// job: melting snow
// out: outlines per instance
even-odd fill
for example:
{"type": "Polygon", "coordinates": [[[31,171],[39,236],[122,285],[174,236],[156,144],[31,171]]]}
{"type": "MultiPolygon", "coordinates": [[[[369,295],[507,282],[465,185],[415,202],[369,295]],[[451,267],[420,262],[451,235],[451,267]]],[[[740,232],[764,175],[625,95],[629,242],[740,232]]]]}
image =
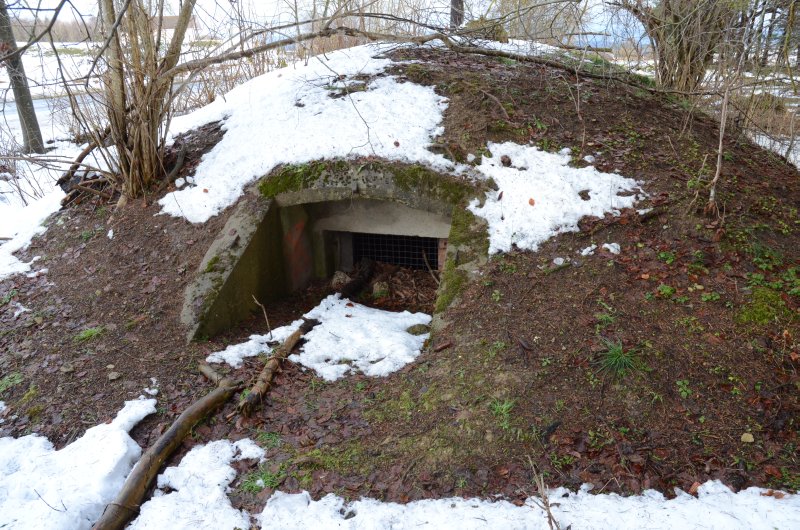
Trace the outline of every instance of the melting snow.
{"type": "Polygon", "coordinates": [[[427,150],[432,138],[442,131],[441,122],[447,99],[436,94],[433,88],[406,82],[401,83],[392,76],[371,78],[364,91],[343,92],[352,82],[353,76],[382,74],[393,62],[379,55],[397,46],[373,45],[355,47],[314,57],[305,65],[297,65],[268,73],[243,84],[198,111],[173,120],[172,133],[176,134],[216,120],[223,120],[224,137],[202,160],[194,175],[195,185],[170,193],[159,201],[164,212],[174,216],[182,216],[194,223],[204,222],[237,200],[246,184],[268,173],[279,164],[297,164],[324,158],[373,156],[410,163],[420,162],[442,170],[454,167],[448,160],[427,150]]]}
{"type": "Polygon", "coordinates": [[[141,454],[141,449],[128,434],[131,428],[147,415],[155,412],[155,399],[128,401],[112,422],[89,428],[82,437],[57,452],[47,439],[35,434],[18,438],[0,438],[0,528],[39,528],[72,530],[90,527],[121,488],[128,473],[141,454]]]}
{"type": "Polygon", "coordinates": [[[569,166],[570,156],[566,153],[549,153],[534,147],[507,142],[502,144],[489,143],[492,157],[484,157],[477,169],[484,175],[493,179],[500,188],[495,192],[489,192],[482,207],[476,199],[469,207],[472,212],[485,219],[489,223],[490,253],[507,252],[514,247],[537,251],[540,244],[556,234],[578,230],[578,221],[585,216],[603,216],[606,212],[616,213],[635,204],[638,195],[631,193],[621,197],[620,193],[638,190],[638,182],[614,173],[603,173],[592,167],[576,168],[569,166]],[[589,190],[589,200],[583,200],[578,192],[589,190]]]}
{"type": "MultiPolygon", "coordinates": [[[[667,500],[659,493],[649,490],[638,496],[624,497],[614,494],[591,495],[585,488],[574,494],[561,487],[548,492],[552,513],[561,528],[600,529],[641,529],[710,528],[724,530],[743,529],[794,529],[800,519],[800,495],[788,495],[780,499],[765,495],[765,490],[753,488],[735,494],[719,481],[709,481],[700,487],[696,498],[680,491],[675,499],[667,500]]],[[[417,501],[404,505],[368,499],[347,503],[344,499],[330,494],[315,502],[307,493],[291,494],[276,492],[268,501],[260,517],[261,528],[302,529],[309,528],[378,529],[457,528],[461,530],[497,528],[527,530],[549,530],[547,517],[537,498],[529,498],[524,506],[519,507],[509,502],[456,498],[417,501]]]]}
{"type": "MultiPolygon", "coordinates": [[[[322,378],[332,381],[342,377],[348,373],[358,370],[369,376],[385,376],[413,361],[419,354],[428,334],[413,335],[405,331],[411,326],[430,323],[432,317],[423,313],[396,313],[370,308],[341,298],[338,294],[328,297],[304,316],[319,320],[320,324],[305,335],[305,343],[298,353],[288,358],[314,370],[322,378]]],[[[291,324],[272,331],[272,338],[268,335],[253,335],[248,342],[232,346],[207,358],[207,362],[226,362],[235,367],[241,366],[241,358],[257,355],[268,349],[267,343],[271,341],[281,342],[299,327],[303,320],[297,320],[291,324]]]]}
{"type": "Polygon", "coordinates": [[[157,479],[158,489],[151,500],[142,505],[138,518],[129,526],[128,530],[163,529],[177,530],[250,528],[250,517],[247,512],[234,509],[228,497],[229,485],[235,478],[237,473],[229,464],[233,461],[248,459],[263,459],[264,451],[248,438],[233,443],[227,440],[216,441],[194,448],[183,458],[178,466],[167,468],[157,479]],[[166,489],[172,490],[165,494],[166,489]]]}

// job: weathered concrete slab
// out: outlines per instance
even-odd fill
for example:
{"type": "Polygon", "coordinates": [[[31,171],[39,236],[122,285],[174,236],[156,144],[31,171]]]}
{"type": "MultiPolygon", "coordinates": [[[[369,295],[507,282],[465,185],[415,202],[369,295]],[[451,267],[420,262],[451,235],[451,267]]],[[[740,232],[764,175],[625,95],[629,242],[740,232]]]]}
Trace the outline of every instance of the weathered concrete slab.
{"type": "Polygon", "coordinates": [[[257,193],[248,193],[242,198],[226,224],[209,248],[199,266],[194,280],[185,291],[181,320],[188,328],[188,340],[213,336],[246,318],[257,307],[253,299],[254,295],[262,304],[287,293],[284,277],[284,266],[278,210],[273,200],[265,198],[257,193]]]}

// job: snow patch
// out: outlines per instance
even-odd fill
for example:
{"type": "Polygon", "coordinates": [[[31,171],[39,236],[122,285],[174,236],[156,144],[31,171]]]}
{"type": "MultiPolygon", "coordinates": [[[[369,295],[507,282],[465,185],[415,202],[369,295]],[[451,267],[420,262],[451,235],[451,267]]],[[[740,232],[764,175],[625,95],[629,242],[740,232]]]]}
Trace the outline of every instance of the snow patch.
{"type": "Polygon", "coordinates": [[[30,309],[29,309],[18,302],[15,302],[15,306],[16,308],[13,315],[13,318],[16,319],[22,314],[26,312],[30,312],[30,309]]]}
{"type": "MultiPolygon", "coordinates": [[[[646,528],[650,530],[684,528],[753,529],[794,528],[800,518],[800,495],[787,495],[781,499],[763,495],[766,491],[755,487],[735,494],[718,481],[709,481],[699,488],[697,498],[682,492],[674,499],[667,500],[658,492],[649,490],[638,496],[624,497],[614,494],[590,494],[585,486],[575,494],[561,487],[548,492],[552,513],[561,528],[602,529],[614,528],[622,530],[646,528]]],[[[457,498],[415,501],[407,504],[385,503],[369,498],[348,503],[342,498],[329,494],[318,501],[313,501],[308,493],[290,494],[275,492],[258,518],[262,529],[303,529],[307,528],[376,529],[458,528],[462,530],[493,528],[528,530],[547,530],[551,528],[538,499],[530,497],[522,507],[505,501],[491,501],[457,498]]]]}
{"type": "Polygon", "coordinates": [[[621,251],[621,246],[617,243],[606,243],[602,245],[602,248],[607,250],[612,254],[618,255],[621,251]]]}
{"type": "Polygon", "coordinates": [[[586,256],[593,255],[596,249],[597,249],[597,244],[593,244],[581,250],[580,253],[582,256],[586,256]]]}
{"type": "Polygon", "coordinates": [[[0,235],[12,238],[0,246],[0,280],[17,273],[27,273],[35,259],[29,262],[22,262],[12,254],[28,247],[34,236],[43,233],[46,229],[42,224],[51,214],[59,210],[61,206],[60,202],[65,193],[59,188],[55,188],[44,196],[24,206],[5,205],[0,210],[0,235]]]}
{"type": "Polygon", "coordinates": [[[133,530],[166,528],[177,530],[250,528],[250,518],[247,512],[234,509],[228,497],[229,485],[236,477],[236,471],[229,465],[233,461],[248,459],[263,459],[264,451],[248,438],[233,443],[227,440],[219,440],[194,448],[183,458],[178,466],[167,468],[157,479],[158,489],[151,500],[142,505],[138,518],[127,528],[133,530]],[[163,493],[167,489],[171,489],[170,493],[163,493]]]}
{"type": "MultiPolygon", "coordinates": [[[[357,370],[369,376],[386,376],[415,360],[429,334],[413,335],[406,331],[409,327],[420,324],[427,325],[431,322],[430,314],[405,312],[397,313],[370,308],[341,298],[336,294],[328,297],[304,316],[319,320],[320,324],[305,335],[305,343],[298,354],[291,355],[289,359],[312,369],[321,377],[329,381],[333,381],[357,370]]],[[[299,328],[303,320],[298,320],[289,325],[272,330],[272,338],[268,335],[253,335],[248,342],[228,347],[222,351],[211,354],[206,360],[210,362],[226,362],[235,368],[241,366],[243,357],[255,356],[268,350],[272,341],[281,342],[299,328]]]]}
{"type": "Polygon", "coordinates": [[[279,164],[298,164],[325,158],[379,157],[409,163],[423,163],[435,169],[452,169],[452,162],[427,150],[432,138],[442,132],[441,122],[447,99],[436,94],[433,88],[406,82],[401,83],[391,76],[371,78],[363,91],[345,92],[355,75],[373,76],[384,71],[393,61],[377,54],[390,50],[388,46],[372,44],[342,50],[312,58],[307,65],[298,65],[273,71],[241,85],[209,105],[186,116],[175,118],[172,125],[173,135],[213,121],[222,120],[225,133],[221,141],[203,157],[194,175],[196,185],[171,192],[159,201],[163,213],[185,218],[194,223],[204,222],[235,202],[241,194],[245,185],[268,173],[279,164]]]}
{"type": "Polygon", "coordinates": [[[282,342],[298,329],[303,320],[298,320],[289,325],[274,329],[271,333],[264,335],[251,335],[247,342],[242,343],[229,346],[224,350],[213,353],[206,358],[206,361],[212,363],[220,363],[224,362],[235,368],[241,367],[244,358],[253,357],[263,353],[271,353],[273,346],[282,342]]]}
{"type": "Polygon", "coordinates": [[[585,216],[601,217],[606,213],[618,214],[621,208],[633,207],[638,195],[619,196],[621,192],[638,191],[638,182],[614,173],[600,172],[593,167],[575,168],[569,166],[570,155],[549,153],[534,147],[507,142],[502,144],[488,143],[492,157],[484,157],[477,169],[487,178],[491,177],[498,185],[498,191],[488,192],[483,207],[475,199],[468,209],[489,223],[490,254],[510,251],[514,246],[521,249],[538,250],[539,245],[551,237],[560,233],[578,231],[578,221],[585,216]],[[578,192],[589,190],[589,200],[583,200],[578,192]],[[511,166],[506,167],[502,162],[501,157],[508,157],[511,166]]]}
{"type": "Polygon", "coordinates": [[[57,452],[47,439],[35,434],[18,438],[0,438],[0,528],[88,529],[101,514],[106,504],[114,499],[131,469],[141,454],[141,449],[128,434],[131,428],[146,416],[156,411],[154,399],[128,401],[112,422],[92,427],[79,439],[57,452]]]}

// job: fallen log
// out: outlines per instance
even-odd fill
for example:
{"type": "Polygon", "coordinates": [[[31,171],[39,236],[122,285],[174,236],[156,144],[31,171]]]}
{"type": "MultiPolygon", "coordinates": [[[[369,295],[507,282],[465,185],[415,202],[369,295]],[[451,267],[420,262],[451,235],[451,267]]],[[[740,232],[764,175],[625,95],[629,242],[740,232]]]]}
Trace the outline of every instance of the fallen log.
{"type": "Polygon", "coordinates": [[[227,378],[220,378],[216,389],[194,403],[180,415],[170,427],[146,452],[134,467],[114,501],[107,505],[99,520],[93,525],[93,530],[120,530],[137,515],[143,499],[151,484],[163,464],[180,445],[192,428],[210,412],[225,402],[241,387],[240,383],[227,378]]]}
{"type": "Polygon", "coordinates": [[[255,383],[249,392],[240,402],[238,406],[239,412],[245,417],[249,417],[263,401],[264,397],[271,388],[272,382],[282,363],[288,356],[300,340],[303,335],[315,327],[320,322],[316,320],[303,318],[304,321],[300,328],[289,336],[274,352],[270,358],[266,362],[255,383]]]}

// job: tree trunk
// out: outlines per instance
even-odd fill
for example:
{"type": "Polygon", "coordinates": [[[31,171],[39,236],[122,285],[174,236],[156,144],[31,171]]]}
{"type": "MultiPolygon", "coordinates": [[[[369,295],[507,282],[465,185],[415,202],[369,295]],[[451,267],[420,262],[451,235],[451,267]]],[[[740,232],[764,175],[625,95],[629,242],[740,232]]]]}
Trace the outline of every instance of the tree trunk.
{"type": "Polygon", "coordinates": [[[150,10],[151,6],[137,1],[125,2],[120,12],[115,11],[115,0],[100,0],[105,31],[108,33],[109,43],[106,53],[108,68],[105,81],[107,108],[112,137],[117,150],[117,159],[121,176],[123,197],[129,198],[138,197],[147,192],[154,181],[165,173],[161,158],[164,136],[164,125],[170,112],[169,101],[174,74],[172,70],[178,64],[182,44],[197,0],[183,0],[172,38],[162,56],[160,41],[161,15],[150,10]]]}
{"type": "Polygon", "coordinates": [[[23,66],[21,54],[15,53],[18,49],[14,38],[5,0],[0,0],[0,51],[0,56],[13,54],[6,62],[6,66],[14,94],[17,111],[19,117],[23,135],[24,153],[44,153],[44,145],[23,66]]]}
{"type": "Polygon", "coordinates": [[[777,11],[773,10],[770,20],[767,33],[763,46],[762,55],[760,59],[760,66],[764,67],[767,66],[769,53],[771,45],[771,42],[777,19],[777,11]]]}
{"type": "Polygon", "coordinates": [[[464,19],[464,0],[451,0],[450,24],[450,28],[453,30],[457,29],[463,23],[464,19]]]}

